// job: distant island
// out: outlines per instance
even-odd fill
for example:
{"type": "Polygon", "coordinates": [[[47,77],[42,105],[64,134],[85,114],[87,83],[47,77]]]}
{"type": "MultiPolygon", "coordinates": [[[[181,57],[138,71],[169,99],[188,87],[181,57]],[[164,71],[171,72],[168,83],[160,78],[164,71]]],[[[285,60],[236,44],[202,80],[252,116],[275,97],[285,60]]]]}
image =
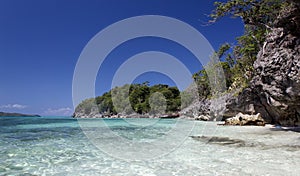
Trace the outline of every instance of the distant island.
{"type": "Polygon", "coordinates": [[[0,117],[40,117],[40,115],[27,114],[15,113],[1,112],[0,113],[0,117]]]}

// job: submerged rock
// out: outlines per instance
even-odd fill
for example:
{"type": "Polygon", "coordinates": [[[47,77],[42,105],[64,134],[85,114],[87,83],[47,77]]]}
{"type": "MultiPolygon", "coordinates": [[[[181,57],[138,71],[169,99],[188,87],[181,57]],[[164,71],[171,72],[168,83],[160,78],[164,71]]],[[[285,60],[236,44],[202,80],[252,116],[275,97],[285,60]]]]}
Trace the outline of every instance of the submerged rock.
{"type": "Polygon", "coordinates": [[[263,118],[262,118],[260,113],[259,113],[255,115],[251,115],[239,113],[237,115],[231,118],[226,119],[225,121],[225,125],[251,125],[264,126],[265,124],[265,122],[263,118]]]}
{"type": "Polygon", "coordinates": [[[211,136],[190,136],[192,139],[203,142],[210,144],[214,144],[226,146],[227,145],[240,147],[244,147],[246,143],[245,142],[245,141],[238,139],[232,139],[228,137],[211,136]]]}

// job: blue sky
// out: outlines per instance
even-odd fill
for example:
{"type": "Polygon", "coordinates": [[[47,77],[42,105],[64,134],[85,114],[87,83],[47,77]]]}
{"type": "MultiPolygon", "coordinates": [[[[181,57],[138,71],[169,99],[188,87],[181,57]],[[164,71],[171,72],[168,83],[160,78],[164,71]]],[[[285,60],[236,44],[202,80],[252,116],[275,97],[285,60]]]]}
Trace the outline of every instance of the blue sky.
{"type": "MultiPolygon", "coordinates": [[[[34,113],[44,115],[69,115],[73,112],[72,97],[72,82],[74,69],[81,52],[90,39],[100,31],[109,25],[126,18],[143,15],[162,15],[178,19],[191,25],[204,35],[216,50],[224,42],[234,43],[236,37],[243,33],[243,27],[240,19],[225,18],[214,24],[207,26],[205,25],[208,20],[207,16],[213,9],[213,0],[113,0],[84,1],[70,0],[25,0],[0,0],[0,111],[13,112],[34,113]]],[[[100,95],[109,90],[112,77],[117,68],[128,58],[143,51],[154,50],[169,53],[181,59],[193,73],[202,67],[194,63],[196,58],[188,51],[176,43],[163,39],[146,37],[128,41],[116,48],[106,59],[100,68],[96,83],[95,95],[100,95]]],[[[162,83],[173,85],[172,80],[156,73],[148,73],[137,78],[136,82],[142,82],[148,79],[151,84],[162,83]]]]}

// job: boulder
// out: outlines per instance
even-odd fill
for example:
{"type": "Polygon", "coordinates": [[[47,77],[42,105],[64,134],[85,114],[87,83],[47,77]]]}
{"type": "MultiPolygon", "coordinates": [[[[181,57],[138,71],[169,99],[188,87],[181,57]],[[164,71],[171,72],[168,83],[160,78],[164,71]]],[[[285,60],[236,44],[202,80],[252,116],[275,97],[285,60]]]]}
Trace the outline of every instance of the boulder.
{"type": "Polygon", "coordinates": [[[255,115],[251,115],[239,113],[237,115],[231,118],[227,118],[225,121],[225,125],[249,125],[264,126],[265,124],[265,122],[263,118],[262,118],[260,113],[259,113],[255,115]]]}
{"type": "Polygon", "coordinates": [[[210,120],[210,116],[206,115],[201,115],[197,117],[196,116],[195,120],[208,121],[210,120]]]}

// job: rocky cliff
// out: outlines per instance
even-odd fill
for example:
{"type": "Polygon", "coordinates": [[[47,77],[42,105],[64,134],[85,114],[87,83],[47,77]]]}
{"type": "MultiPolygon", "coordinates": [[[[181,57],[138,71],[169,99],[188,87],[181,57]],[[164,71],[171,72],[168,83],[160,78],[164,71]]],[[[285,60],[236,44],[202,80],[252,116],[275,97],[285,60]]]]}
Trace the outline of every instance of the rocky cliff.
{"type": "MultiPolygon", "coordinates": [[[[263,46],[257,55],[257,59],[254,64],[254,76],[250,83],[249,87],[243,90],[238,96],[234,96],[234,94],[227,94],[221,97],[226,103],[226,107],[219,110],[223,116],[223,119],[234,116],[241,112],[245,114],[255,114],[260,113],[265,122],[275,124],[286,126],[300,126],[300,0],[291,0],[289,5],[282,10],[274,23],[274,26],[267,36],[263,46]]],[[[199,110],[199,114],[211,116],[211,108],[214,100],[205,100],[197,104],[199,110]]]]}
{"type": "Polygon", "coordinates": [[[299,0],[295,0],[290,2],[292,3],[282,11],[275,22],[275,26],[268,35],[263,47],[257,55],[257,59],[254,64],[255,71],[255,75],[250,84],[250,87],[246,89],[235,99],[228,99],[227,112],[235,112],[239,111],[245,113],[260,113],[266,122],[273,123],[285,126],[300,126],[300,7],[299,0]]]}
{"type": "Polygon", "coordinates": [[[276,27],[271,32],[268,36],[263,48],[259,53],[254,66],[256,74],[251,83],[251,87],[255,95],[257,95],[261,103],[265,109],[264,116],[273,122],[276,123],[287,126],[300,125],[300,7],[299,1],[294,1],[291,5],[282,11],[275,23],[276,27]]]}

